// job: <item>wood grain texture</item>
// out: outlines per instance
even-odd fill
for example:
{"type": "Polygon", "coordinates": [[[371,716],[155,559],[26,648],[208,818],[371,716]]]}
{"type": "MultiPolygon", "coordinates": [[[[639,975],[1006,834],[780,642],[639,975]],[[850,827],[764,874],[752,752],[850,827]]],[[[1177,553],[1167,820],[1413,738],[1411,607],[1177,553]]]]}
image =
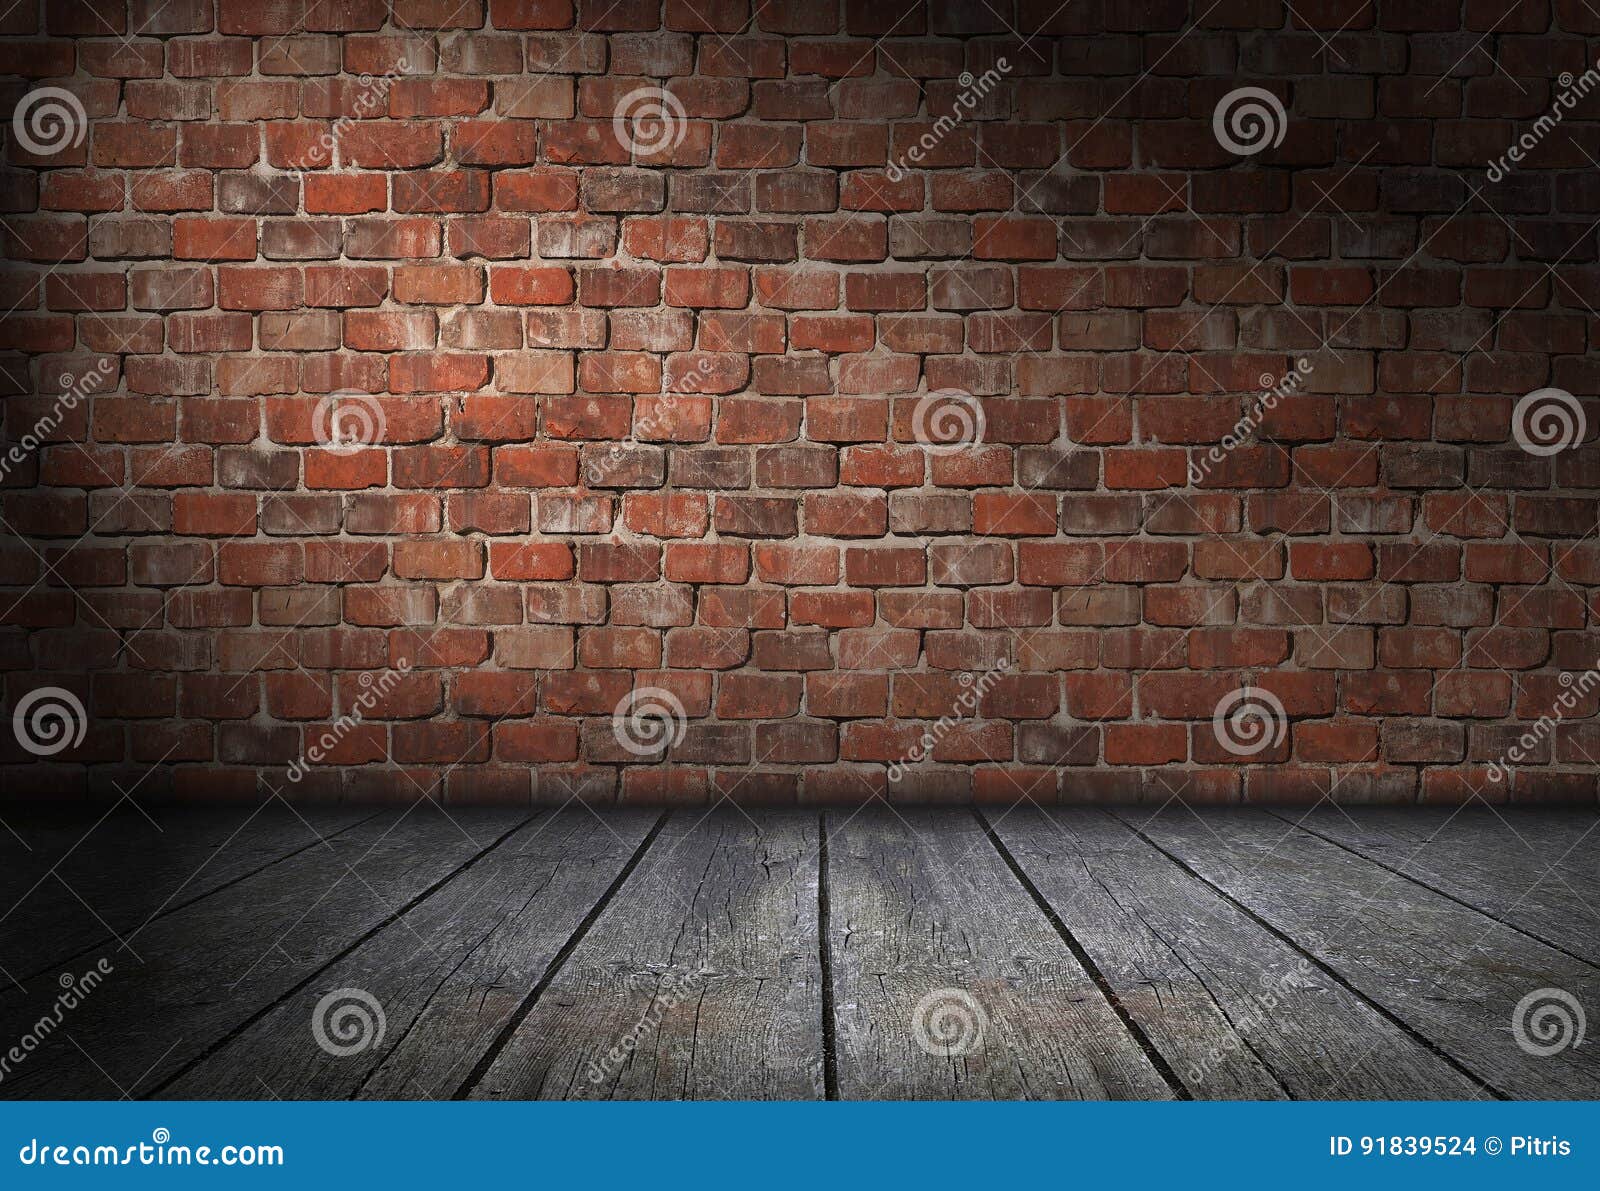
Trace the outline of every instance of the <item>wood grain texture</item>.
{"type": "Polygon", "coordinates": [[[974,818],[967,814],[865,812],[831,821],[827,883],[830,916],[829,946],[837,1027],[839,1094],[846,1099],[1037,1099],[1170,1098],[1171,1089],[1059,933],[1016,879],[974,818]]]}
{"type": "Polygon", "coordinates": [[[1537,815],[1483,810],[1450,811],[1421,808],[1408,812],[1373,807],[1356,818],[1332,809],[1307,816],[1282,816],[1387,868],[1399,872],[1590,963],[1600,962],[1600,892],[1594,880],[1600,869],[1600,824],[1593,815],[1557,811],[1537,815]]]}
{"type": "MultiPolygon", "coordinates": [[[[1268,924],[1292,938],[1345,981],[1496,1094],[1516,1098],[1593,1098],[1600,1093],[1600,1066],[1594,1046],[1581,1047],[1546,1056],[1531,1055],[1518,1045],[1512,1026],[1514,1010],[1526,993],[1558,987],[1589,1006],[1600,1004],[1600,971],[1275,817],[1254,810],[1203,818],[1190,814],[1162,814],[1152,818],[1125,811],[1118,813],[1157,845],[1268,924]]],[[[1352,1053],[1353,1071],[1363,1058],[1352,1053]]]]}
{"type": "MultiPolygon", "coordinates": [[[[262,1008],[317,973],[330,960],[476,858],[530,816],[529,812],[485,812],[456,822],[432,805],[373,819],[182,910],[155,920],[140,936],[140,961],[113,960],[115,971],[73,1014],[67,1027],[0,1085],[0,1096],[75,1098],[147,1094],[262,1008]]],[[[19,1035],[40,1012],[40,999],[12,992],[0,1000],[0,1032],[19,1035]]]]}
{"type": "Polygon", "coordinates": [[[1353,810],[1308,818],[1251,809],[1199,815],[1077,810],[810,812],[453,812],[424,804],[403,815],[351,809],[311,819],[163,814],[161,832],[122,812],[84,839],[89,822],[30,827],[33,853],[12,840],[6,882],[30,896],[0,930],[19,963],[47,974],[0,989],[0,1037],[29,1033],[57,993],[48,959],[88,937],[66,970],[81,972],[104,954],[115,971],[0,1082],[0,1097],[747,1098],[1459,1097],[1594,1098],[1600,1091],[1600,1052],[1593,1044],[1536,1057],[1516,1043],[1514,1007],[1536,989],[1564,989],[1592,1014],[1600,1000],[1590,899],[1600,899],[1594,815],[1528,812],[1509,831],[1496,815],[1353,810]],[[311,1021],[324,996],[355,988],[383,1009],[383,1037],[340,1056],[318,1045],[311,1021]],[[49,875],[59,861],[73,889],[109,903],[108,922],[138,922],[134,958],[49,875]]]}
{"type": "Polygon", "coordinates": [[[1340,1096],[1385,1099],[1476,1098],[1477,1087],[1295,949],[1107,814],[1097,811],[1024,809],[990,815],[996,836],[1101,972],[1117,998],[1197,1099],[1319,1099],[1340,1096]]]}
{"type": "MultiPolygon", "coordinates": [[[[464,1079],[642,843],[658,814],[628,811],[601,818],[581,807],[546,815],[524,826],[472,867],[318,975],[311,984],[284,999],[163,1091],[176,1098],[239,1098],[287,1088],[297,1098],[447,1099],[464,1079]],[[314,1041],[311,1024],[325,998],[344,988],[369,992],[383,1010],[383,1035],[369,1034],[370,1044],[349,1054],[331,1054],[314,1041]]],[[[325,1020],[337,998],[322,1011],[325,1020]]]]}
{"type": "Polygon", "coordinates": [[[174,812],[171,807],[157,810],[152,818],[133,810],[121,810],[103,821],[59,826],[35,826],[13,819],[20,840],[9,836],[12,848],[0,850],[0,966],[17,972],[23,980],[48,968],[52,974],[70,958],[94,947],[111,947],[135,963],[141,929],[152,916],[171,912],[332,837],[374,814],[369,810],[295,811],[271,805],[231,811],[174,812]]]}
{"type": "Polygon", "coordinates": [[[818,948],[818,819],[812,814],[765,812],[756,820],[730,809],[702,817],[699,812],[675,812],[640,864],[509,1037],[470,1094],[485,1099],[810,1099],[824,1095],[821,968],[818,948]]]}

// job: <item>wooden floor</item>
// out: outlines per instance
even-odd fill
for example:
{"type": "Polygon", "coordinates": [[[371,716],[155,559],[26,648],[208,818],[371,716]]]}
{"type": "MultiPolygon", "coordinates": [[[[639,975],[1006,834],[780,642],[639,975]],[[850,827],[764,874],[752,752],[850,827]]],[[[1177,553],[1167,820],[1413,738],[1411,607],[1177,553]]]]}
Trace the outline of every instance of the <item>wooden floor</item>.
{"type": "Polygon", "coordinates": [[[0,1098],[1600,1098],[1600,1043],[1538,1055],[1520,1045],[1515,1010],[1528,993],[1554,989],[1600,1012],[1600,821],[1591,814],[1428,810],[1046,811],[615,811],[296,811],[279,806],[202,814],[125,806],[101,821],[43,822],[0,812],[0,1098]],[[99,982],[58,1010],[64,984],[91,971],[99,982]]]}

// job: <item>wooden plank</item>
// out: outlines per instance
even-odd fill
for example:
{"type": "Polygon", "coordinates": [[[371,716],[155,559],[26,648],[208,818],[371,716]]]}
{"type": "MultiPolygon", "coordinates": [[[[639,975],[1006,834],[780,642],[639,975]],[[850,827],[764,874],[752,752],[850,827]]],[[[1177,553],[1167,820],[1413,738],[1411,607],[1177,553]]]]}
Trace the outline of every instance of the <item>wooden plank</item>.
{"type": "Polygon", "coordinates": [[[159,1092],[164,1099],[256,1098],[266,1094],[297,1099],[447,1098],[457,1089],[643,843],[659,814],[640,812],[609,813],[604,819],[583,808],[560,811],[523,826],[505,843],[251,1023],[159,1092]],[[372,995],[383,1014],[383,1031],[369,1033],[370,1044],[333,1054],[314,1043],[313,1020],[326,1020],[352,998],[333,995],[350,988],[372,995]]]}
{"type": "Polygon", "coordinates": [[[123,810],[99,823],[92,819],[44,829],[18,828],[33,850],[0,874],[0,965],[19,974],[23,982],[42,974],[55,975],[66,961],[91,949],[111,947],[132,963],[138,950],[138,932],[151,917],[170,912],[305,850],[373,815],[374,811],[345,809],[295,811],[271,806],[177,813],[163,807],[152,820],[136,810],[123,810]]]}
{"type": "Polygon", "coordinates": [[[818,1099],[824,1094],[821,971],[818,947],[818,817],[790,812],[762,813],[758,825],[736,809],[701,817],[701,812],[675,812],[641,863],[490,1060],[481,1065],[469,1094],[482,1099],[818,1099]]]}
{"type": "Polygon", "coordinates": [[[1307,815],[1278,816],[1471,906],[1550,945],[1591,963],[1600,962],[1600,891],[1594,876],[1600,869],[1600,818],[1589,812],[1546,812],[1534,815],[1508,811],[1362,808],[1355,816],[1332,809],[1307,815]]]}
{"type": "MultiPolygon", "coordinates": [[[[113,958],[114,970],[37,1052],[0,1084],[0,1096],[70,1098],[142,1095],[220,1041],[260,1009],[311,978],[330,961],[491,847],[532,816],[526,811],[499,811],[452,819],[429,802],[404,814],[379,817],[150,924],[138,938],[139,961],[113,958]]],[[[49,1002],[12,991],[0,998],[0,1036],[20,1036],[49,1002]]]]}
{"type": "Polygon", "coordinates": [[[1563,990],[1584,1006],[1600,1005],[1600,982],[1595,969],[1309,833],[1255,810],[1200,818],[1190,813],[1144,816],[1124,810],[1118,814],[1154,844],[1310,953],[1355,989],[1499,1095],[1514,1098],[1593,1098],[1600,1094],[1600,1050],[1590,1044],[1548,1055],[1532,1055],[1519,1046],[1512,1019],[1523,996],[1548,987],[1563,990]]]}
{"type": "Polygon", "coordinates": [[[846,1099],[1031,1099],[1172,1098],[1172,1089],[1062,937],[1013,874],[971,814],[865,812],[847,817],[831,817],[826,881],[836,1029],[839,1095],[846,1099]]]}
{"type": "Polygon", "coordinates": [[[1121,1004],[1196,1099],[1350,1098],[1397,1099],[1475,1099],[1478,1087],[1297,951],[1106,813],[1097,811],[1020,809],[988,815],[995,833],[1027,878],[1086,952],[1121,1004]]]}

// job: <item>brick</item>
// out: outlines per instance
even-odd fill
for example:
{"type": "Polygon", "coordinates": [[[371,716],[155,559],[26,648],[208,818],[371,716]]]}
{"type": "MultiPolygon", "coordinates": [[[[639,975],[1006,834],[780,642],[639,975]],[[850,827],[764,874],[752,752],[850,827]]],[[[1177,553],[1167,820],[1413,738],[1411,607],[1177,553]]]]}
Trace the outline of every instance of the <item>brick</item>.
{"type": "Polygon", "coordinates": [[[1164,0],[1133,11],[1034,13],[1023,50],[998,15],[944,6],[491,0],[240,5],[139,1],[17,10],[6,59],[19,79],[78,77],[91,135],[55,156],[17,155],[3,188],[0,368],[13,439],[75,384],[84,394],[8,472],[2,511],[78,596],[51,584],[27,551],[0,562],[17,595],[0,661],[85,673],[84,689],[149,728],[96,745],[101,768],[167,759],[159,780],[199,798],[238,794],[345,710],[358,676],[408,657],[418,668],[381,706],[394,723],[357,732],[299,789],[310,797],[402,798],[407,777],[451,800],[777,801],[858,806],[867,798],[1205,801],[1595,798],[1584,764],[1600,735],[1574,718],[1509,785],[1486,769],[1595,657],[1588,590],[1600,586],[1600,454],[1590,443],[1542,456],[1519,447],[1513,413],[1522,395],[1556,385],[1582,401],[1593,438],[1600,258],[1586,238],[1600,193],[1569,141],[1553,137],[1492,187],[1497,217],[1461,206],[1448,170],[1491,162],[1544,107],[1481,63],[1462,73],[1460,38],[1500,32],[1504,71],[1533,80],[1581,70],[1600,23],[1566,0],[1505,16],[1489,2],[1296,15],[1352,58],[1333,81],[1269,7],[1245,0],[1183,38],[1184,6],[1164,0]],[[1217,147],[1205,116],[1235,73],[1292,81],[1292,136],[1248,169],[1217,147]],[[1219,749],[1207,722],[1218,698],[1246,681],[1273,691],[1295,719],[1283,746],[1246,762],[1219,749]],[[673,689],[695,723],[666,763],[641,763],[617,745],[609,717],[636,685],[673,689]],[[643,79],[664,84],[686,112],[673,145],[632,150],[610,117],[643,79]],[[948,453],[917,442],[915,408],[941,388],[969,393],[983,412],[982,441],[948,453]],[[321,448],[312,415],[325,394],[369,394],[384,423],[371,446],[321,448]],[[1003,658],[1012,666],[900,782],[884,774],[979,674],[1003,658]],[[1002,53],[1014,74],[950,129],[932,123],[1002,53]],[[1154,65],[1148,84],[1108,109],[1107,88],[1154,65]],[[119,673],[118,631],[138,673],[119,673]]]}

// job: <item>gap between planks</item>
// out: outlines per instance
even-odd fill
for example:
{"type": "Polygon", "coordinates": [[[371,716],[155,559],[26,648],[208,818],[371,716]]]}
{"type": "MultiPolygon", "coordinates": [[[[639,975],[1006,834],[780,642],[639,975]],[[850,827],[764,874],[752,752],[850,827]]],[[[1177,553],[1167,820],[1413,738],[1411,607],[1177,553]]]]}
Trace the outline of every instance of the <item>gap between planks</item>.
{"type": "Polygon", "coordinates": [[[114,941],[119,949],[131,949],[131,941],[153,923],[223,892],[305,852],[321,846],[378,818],[380,811],[354,819],[323,834],[297,815],[302,826],[312,832],[313,838],[300,846],[284,851],[209,888],[203,888],[184,900],[176,900],[185,887],[198,878],[251,823],[254,814],[209,855],[161,904],[154,912],[146,915],[125,935],[105,934],[32,972],[25,973],[20,979],[28,981],[50,974],[91,952],[105,947],[114,941]]]}
{"type": "Polygon", "coordinates": [[[983,833],[1017,881],[1058,934],[1100,991],[1131,1037],[1144,1052],[1151,1064],[1169,1086],[1178,1100],[1191,1100],[1193,1095],[1143,1029],[1127,1010],[1103,972],[999,838],[992,825],[976,807],[972,812],[983,833]]]}
{"type": "MultiPolygon", "coordinates": [[[[1206,886],[1377,1014],[1477,1086],[1504,1100],[1511,1097],[1467,1069],[1415,1028],[1351,984],[1341,974],[1218,883],[1201,874],[1124,815],[1101,810],[1106,817],[1121,824],[1186,875],[1206,886]]],[[[1178,1098],[1191,1098],[1191,1092],[1116,995],[1103,972],[1001,840],[991,821],[975,808],[970,813],[1008,871],[1079,962],[1158,1073],[1178,1098]]],[[[515,1032],[650,851],[675,812],[664,810],[625,864],[567,940],[497,1038],[479,1058],[454,1095],[458,1099],[469,1096],[515,1032]]],[[[310,985],[318,976],[427,900],[540,817],[537,812],[521,820],[352,942],[139,1098],[153,1098],[275,1008],[310,985]]],[[[817,882],[818,954],[821,973],[824,1098],[838,1099],[836,988],[831,951],[832,921],[828,813],[818,814],[817,882]]],[[[1398,881],[1433,894],[1592,967],[1595,963],[1417,876],[1297,822],[1275,815],[1292,833],[1312,837],[1386,873],[1398,881]]],[[[287,858],[319,845],[320,839],[288,852],[180,903],[164,905],[151,920],[212,896],[287,858]]],[[[337,835],[370,820],[362,818],[330,834],[337,835]]]]}
{"type": "Polygon", "coordinates": [[[308,974],[212,1042],[138,1098],[148,1100],[158,1097],[163,1090],[179,1081],[187,1072],[201,1064],[223,1048],[236,1037],[265,1017],[281,1004],[311,985],[321,974],[402,918],[413,909],[492,852],[540,816],[538,812],[518,821],[455,868],[425,888],[351,941],[308,974]]]}
{"type": "Polygon", "coordinates": [[[571,956],[643,860],[667,824],[672,812],[664,810],[607,888],[554,957],[544,973],[502,1028],[495,1040],[478,1059],[451,1097],[455,1100],[466,1100],[491,1069],[497,1059],[535,1008],[541,996],[559,974],[571,956]]]}
{"type": "MultiPolygon", "coordinates": [[[[1345,990],[1471,1083],[1503,1101],[1515,1098],[1489,1083],[1461,1063],[1409,1023],[1359,989],[1333,967],[1319,958],[1290,935],[1274,925],[1222,886],[1208,879],[1167,848],[1156,842],[1142,827],[1131,822],[1125,814],[1106,811],[1107,815],[1120,821],[1137,836],[1190,876],[1214,891],[1262,929],[1272,934],[1345,990]]],[[[1420,888],[1427,888],[1419,882],[1412,881],[1404,874],[1397,871],[1394,875],[1420,888]]],[[[1315,838],[1315,834],[1290,824],[1293,831],[1315,838]]]]}
{"type": "Polygon", "coordinates": [[[830,943],[831,919],[827,817],[825,812],[818,815],[818,946],[821,981],[822,1018],[821,1022],[824,1072],[824,1096],[827,1101],[839,1101],[837,1039],[833,969],[830,943]]]}
{"type": "MultiPolygon", "coordinates": [[[[1322,840],[1359,859],[1367,862],[1495,922],[1510,931],[1543,945],[1587,966],[1600,969],[1600,963],[1573,950],[1559,941],[1523,925],[1490,907],[1453,892],[1442,883],[1426,879],[1424,875],[1409,870],[1412,861],[1454,821],[1454,814],[1401,863],[1406,867],[1398,867],[1367,850],[1354,847],[1333,833],[1308,824],[1309,815],[1294,821],[1273,808],[1262,808],[1271,816],[1303,832],[1322,840]]],[[[1560,858],[1545,871],[1528,893],[1547,880],[1561,863],[1560,858]]],[[[1579,841],[1596,829],[1592,825],[1579,841]]]]}

